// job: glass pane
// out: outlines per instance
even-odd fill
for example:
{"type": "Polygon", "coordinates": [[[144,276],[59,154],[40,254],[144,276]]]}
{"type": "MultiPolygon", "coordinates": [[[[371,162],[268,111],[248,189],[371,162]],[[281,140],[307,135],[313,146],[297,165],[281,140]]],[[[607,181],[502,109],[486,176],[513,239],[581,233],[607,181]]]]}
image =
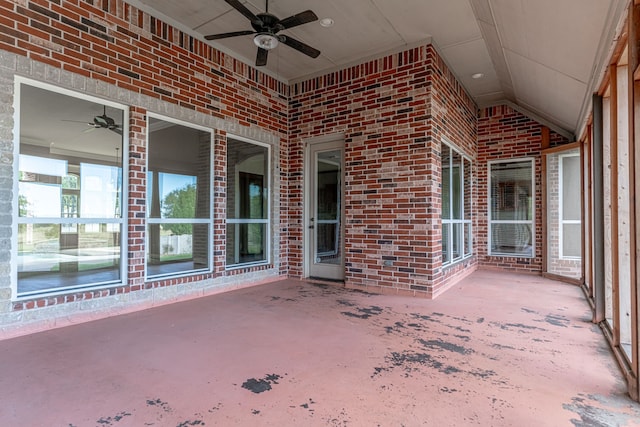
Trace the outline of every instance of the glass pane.
{"type": "Polygon", "coordinates": [[[533,203],[532,186],[532,161],[523,161],[521,162],[515,162],[491,164],[491,171],[490,175],[491,183],[491,220],[532,220],[534,207],[533,203]]]}
{"type": "Polygon", "coordinates": [[[580,166],[580,156],[566,156],[562,158],[562,177],[563,203],[562,208],[563,216],[562,220],[581,220],[581,203],[580,166]]]}
{"type": "Polygon", "coordinates": [[[472,209],[472,190],[471,175],[472,171],[471,166],[471,162],[465,159],[463,163],[464,165],[464,184],[463,182],[464,190],[464,219],[469,220],[471,219],[472,209]]]}
{"type": "Polygon", "coordinates": [[[167,173],[158,173],[150,172],[150,176],[158,175],[155,179],[151,178],[150,182],[153,186],[150,188],[152,204],[151,218],[196,218],[196,206],[197,176],[182,175],[167,173]],[[157,196],[159,203],[153,203],[157,196]]]}
{"type": "Polygon", "coordinates": [[[570,257],[581,258],[581,224],[564,224],[562,228],[563,228],[563,242],[562,247],[563,253],[563,257],[570,257]]]}
{"type": "Polygon", "coordinates": [[[120,248],[122,235],[123,153],[124,111],[119,108],[22,84],[20,90],[20,138],[18,164],[18,295],[105,283],[116,283],[122,280],[120,273],[120,248]],[[30,218],[52,218],[46,224],[32,223],[30,218]],[[80,223],[77,218],[91,218],[92,224],[80,223]]]}
{"type": "Polygon", "coordinates": [[[317,242],[317,247],[316,256],[336,255],[338,252],[337,243],[338,245],[337,227],[338,223],[323,223],[318,225],[317,242]]]}
{"type": "Polygon", "coordinates": [[[341,264],[341,226],[340,222],[342,185],[342,150],[334,150],[318,153],[316,161],[316,205],[315,228],[315,263],[341,264]]]}
{"type": "Polygon", "coordinates": [[[473,250],[472,249],[472,243],[471,224],[464,224],[464,255],[466,256],[472,254],[473,250]]]}
{"type": "Polygon", "coordinates": [[[116,167],[105,165],[100,165],[88,163],[81,163],[80,168],[81,189],[80,190],[80,216],[83,218],[117,218],[121,217],[120,189],[121,175],[121,169],[116,167]]]}
{"type": "Polygon", "coordinates": [[[151,117],[149,121],[149,136],[147,186],[147,210],[149,218],[178,218],[187,219],[191,218],[206,219],[210,218],[210,187],[211,133],[205,131],[151,117]]]}
{"type": "Polygon", "coordinates": [[[209,226],[205,224],[179,223],[181,224],[149,224],[147,232],[147,277],[185,273],[197,270],[207,269],[209,265],[209,226]]]}
{"type": "Polygon", "coordinates": [[[533,256],[532,239],[533,235],[530,224],[494,224],[491,225],[491,254],[515,255],[522,256],[533,256]]]}
{"type": "Polygon", "coordinates": [[[62,185],[27,182],[20,181],[18,189],[19,193],[18,205],[19,217],[61,218],[62,208],[62,185]]]}
{"type": "Polygon", "coordinates": [[[449,146],[445,144],[441,144],[441,155],[442,177],[441,196],[442,204],[441,217],[444,219],[451,219],[451,205],[450,201],[451,195],[450,196],[451,184],[451,167],[450,163],[451,159],[451,150],[449,146]]]}
{"type": "Polygon", "coordinates": [[[462,219],[462,200],[463,202],[462,193],[462,156],[454,150],[452,150],[452,167],[451,171],[452,199],[451,203],[452,205],[452,219],[462,219]]]}
{"type": "Polygon", "coordinates": [[[240,218],[247,219],[262,219],[266,218],[265,191],[264,175],[253,174],[244,172],[239,172],[238,178],[240,191],[238,192],[240,218]]]}
{"type": "Polygon", "coordinates": [[[120,281],[120,224],[94,223],[96,224],[73,224],[78,232],[70,233],[61,232],[61,224],[18,224],[18,294],[22,293],[84,285],[120,281]]]}
{"type": "Polygon", "coordinates": [[[227,219],[268,219],[268,151],[267,147],[240,141],[229,139],[227,149],[227,219]]]}
{"type": "Polygon", "coordinates": [[[449,249],[449,234],[450,224],[442,224],[442,252],[443,264],[450,262],[449,249]]]}
{"type": "Polygon", "coordinates": [[[261,223],[227,223],[226,246],[227,260],[227,265],[232,265],[265,261],[267,260],[266,248],[267,236],[267,224],[261,223]]]}
{"type": "Polygon", "coordinates": [[[459,223],[454,223],[456,224],[452,224],[452,259],[454,260],[462,257],[462,230],[463,224],[459,223]]]}

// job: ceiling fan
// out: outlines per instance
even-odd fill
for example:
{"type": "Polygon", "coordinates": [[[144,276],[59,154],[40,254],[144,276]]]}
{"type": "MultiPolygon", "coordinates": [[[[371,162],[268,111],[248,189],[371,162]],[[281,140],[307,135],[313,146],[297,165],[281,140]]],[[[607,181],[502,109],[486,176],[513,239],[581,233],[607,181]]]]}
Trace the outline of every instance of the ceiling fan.
{"type": "Polygon", "coordinates": [[[266,12],[255,15],[238,0],[224,0],[230,5],[251,21],[251,25],[254,30],[239,31],[205,36],[205,40],[214,40],[245,35],[254,34],[254,42],[258,48],[256,59],[256,66],[263,66],[267,64],[267,59],[269,50],[274,49],[279,43],[283,43],[288,46],[296,50],[313,58],[317,58],[322,52],[300,41],[285,35],[277,35],[278,32],[311,22],[318,20],[316,14],[310,10],[305,11],[281,20],[275,16],[269,13],[269,0],[266,0],[266,12]]]}
{"type": "Polygon", "coordinates": [[[107,116],[106,111],[106,106],[103,106],[103,115],[99,115],[95,116],[91,122],[87,122],[71,120],[63,120],[63,121],[79,123],[85,123],[92,128],[85,131],[86,132],[101,128],[110,130],[120,135],[122,135],[121,125],[116,124],[113,118],[107,116]]]}

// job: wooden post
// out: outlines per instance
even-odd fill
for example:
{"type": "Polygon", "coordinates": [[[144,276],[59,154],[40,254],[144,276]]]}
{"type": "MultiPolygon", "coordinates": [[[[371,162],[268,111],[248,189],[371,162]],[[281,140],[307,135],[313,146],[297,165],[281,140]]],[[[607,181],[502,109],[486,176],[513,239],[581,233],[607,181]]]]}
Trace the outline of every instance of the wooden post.
{"type": "Polygon", "coordinates": [[[611,219],[610,224],[611,246],[611,255],[613,318],[613,346],[619,348],[620,344],[619,277],[618,244],[618,132],[618,93],[617,64],[610,64],[610,136],[609,140],[610,166],[609,172],[610,176],[610,184],[611,188],[603,190],[609,192],[611,203],[611,219]]]}
{"type": "Polygon", "coordinates": [[[603,100],[601,95],[593,95],[593,161],[592,165],[593,173],[593,180],[594,208],[592,212],[594,227],[593,242],[594,262],[594,300],[595,308],[593,318],[593,322],[598,324],[606,320],[605,270],[604,237],[605,233],[604,218],[604,199],[603,178],[604,174],[603,155],[603,100]]]}
{"type": "Polygon", "coordinates": [[[550,148],[550,129],[546,126],[542,126],[541,133],[541,144],[542,150],[546,150],[546,149],[550,148]]]}
{"type": "Polygon", "coordinates": [[[640,265],[640,254],[639,249],[640,231],[637,227],[640,223],[640,201],[637,194],[638,188],[635,182],[638,178],[637,173],[640,169],[640,126],[635,125],[640,119],[640,76],[637,75],[640,68],[640,5],[637,0],[630,8],[628,19],[629,34],[628,39],[629,66],[629,193],[631,198],[629,219],[630,223],[630,253],[632,253],[630,279],[631,316],[632,358],[631,365],[632,377],[629,381],[629,394],[635,400],[640,399],[640,328],[639,324],[640,318],[638,311],[640,303],[640,285],[638,275],[638,269],[640,265]]]}

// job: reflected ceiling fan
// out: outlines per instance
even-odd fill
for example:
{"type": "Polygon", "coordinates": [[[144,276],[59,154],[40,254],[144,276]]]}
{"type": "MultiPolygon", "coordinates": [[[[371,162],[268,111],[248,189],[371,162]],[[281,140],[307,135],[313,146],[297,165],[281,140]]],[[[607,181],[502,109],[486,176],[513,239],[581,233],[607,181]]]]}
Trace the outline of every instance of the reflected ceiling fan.
{"type": "Polygon", "coordinates": [[[256,59],[256,66],[263,66],[267,64],[268,52],[282,43],[296,50],[313,58],[317,58],[322,53],[318,50],[302,42],[286,35],[277,35],[278,32],[311,22],[318,20],[316,14],[310,10],[305,11],[281,20],[275,16],[269,13],[269,0],[266,0],[265,12],[255,15],[238,0],[224,0],[230,5],[251,21],[251,25],[254,30],[239,31],[205,36],[205,40],[215,40],[245,35],[255,34],[254,38],[254,42],[258,48],[256,59]]]}
{"type": "Polygon", "coordinates": [[[107,129],[112,131],[120,135],[122,135],[121,125],[116,124],[113,118],[107,116],[106,111],[106,106],[103,106],[103,115],[99,115],[95,116],[91,122],[87,122],[71,120],[62,120],[67,122],[84,123],[91,127],[84,132],[89,132],[98,129],[107,129]]]}

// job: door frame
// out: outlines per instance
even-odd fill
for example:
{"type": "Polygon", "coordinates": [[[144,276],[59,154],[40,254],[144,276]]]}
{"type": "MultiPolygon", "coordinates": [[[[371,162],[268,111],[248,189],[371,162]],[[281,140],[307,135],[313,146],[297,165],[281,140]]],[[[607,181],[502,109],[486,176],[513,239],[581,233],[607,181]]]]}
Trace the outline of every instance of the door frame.
{"type": "Polygon", "coordinates": [[[306,278],[310,277],[310,267],[313,260],[313,249],[311,246],[312,241],[309,236],[310,219],[312,215],[310,207],[309,199],[314,194],[311,185],[313,181],[310,176],[312,157],[312,149],[314,146],[334,143],[336,147],[342,149],[343,155],[341,172],[342,176],[341,197],[342,203],[340,209],[340,234],[342,237],[340,244],[341,246],[342,258],[340,266],[342,269],[342,280],[345,280],[345,254],[344,250],[345,246],[345,228],[344,224],[345,216],[345,187],[344,183],[345,173],[344,161],[345,139],[343,132],[305,139],[303,143],[304,156],[303,163],[303,214],[302,229],[303,251],[303,277],[306,278]]]}
{"type": "Polygon", "coordinates": [[[547,159],[549,155],[558,155],[566,151],[571,151],[582,148],[580,141],[542,150],[541,162],[542,184],[542,254],[542,267],[543,269],[542,276],[578,285],[583,285],[585,276],[585,265],[584,260],[585,256],[584,245],[585,237],[584,220],[584,202],[583,157],[583,153],[580,151],[580,164],[581,214],[581,277],[578,279],[568,277],[548,272],[548,224],[549,219],[547,209],[548,182],[547,181],[547,159]]]}

